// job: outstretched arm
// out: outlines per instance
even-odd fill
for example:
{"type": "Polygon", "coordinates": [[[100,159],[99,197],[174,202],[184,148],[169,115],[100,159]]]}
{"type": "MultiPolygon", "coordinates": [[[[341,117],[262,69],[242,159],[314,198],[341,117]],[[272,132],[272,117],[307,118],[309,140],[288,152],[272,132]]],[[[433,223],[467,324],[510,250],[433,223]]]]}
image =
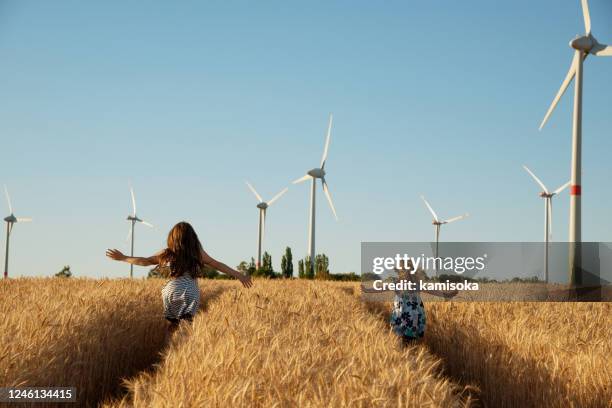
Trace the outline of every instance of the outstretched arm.
{"type": "Polygon", "coordinates": [[[248,288],[252,286],[252,282],[250,277],[238,271],[231,268],[225,264],[216,260],[210,256],[202,249],[202,260],[204,264],[218,271],[233,277],[237,279],[242,283],[244,287],[248,288]]]}
{"type": "Polygon", "coordinates": [[[107,249],[106,256],[114,260],[126,262],[134,265],[143,266],[148,266],[157,265],[159,262],[158,253],[152,256],[148,257],[130,257],[125,255],[120,251],[116,249],[107,249]]]}

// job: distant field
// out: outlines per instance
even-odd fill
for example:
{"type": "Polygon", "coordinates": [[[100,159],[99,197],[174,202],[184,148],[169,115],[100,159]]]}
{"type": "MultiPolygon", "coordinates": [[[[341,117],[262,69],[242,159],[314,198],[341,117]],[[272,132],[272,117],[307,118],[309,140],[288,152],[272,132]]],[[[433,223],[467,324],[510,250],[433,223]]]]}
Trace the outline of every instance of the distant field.
{"type": "Polygon", "coordinates": [[[406,348],[400,346],[386,324],[388,304],[363,302],[357,284],[310,281],[256,281],[253,290],[243,290],[233,281],[201,281],[203,308],[194,321],[178,330],[170,345],[165,345],[160,294],[163,280],[16,279],[0,281],[0,386],[37,386],[50,385],[77,386],[81,404],[115,406],[341,406],[479,406],[609,406],[612,396],[609,386],[612,320],[610,303],[485,303],[427,302],[428,331],[424,343],[406,348]]]}

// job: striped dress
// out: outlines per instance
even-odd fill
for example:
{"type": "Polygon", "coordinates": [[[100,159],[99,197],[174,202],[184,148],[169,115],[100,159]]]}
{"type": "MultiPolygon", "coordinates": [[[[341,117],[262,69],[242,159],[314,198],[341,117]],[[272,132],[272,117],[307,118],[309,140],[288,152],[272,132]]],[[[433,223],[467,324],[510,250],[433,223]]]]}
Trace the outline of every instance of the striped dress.
{"type": "Polygon", "coordinates": [[[166,284],[161,291],[164,309],[164,318],[171,320],[179,320],[183,318],[188,318],[193,317],[199,308],[200,298],[200,291],[196,279],[192,278],[188,273],[181,276],[170,279],[166,284]]]}

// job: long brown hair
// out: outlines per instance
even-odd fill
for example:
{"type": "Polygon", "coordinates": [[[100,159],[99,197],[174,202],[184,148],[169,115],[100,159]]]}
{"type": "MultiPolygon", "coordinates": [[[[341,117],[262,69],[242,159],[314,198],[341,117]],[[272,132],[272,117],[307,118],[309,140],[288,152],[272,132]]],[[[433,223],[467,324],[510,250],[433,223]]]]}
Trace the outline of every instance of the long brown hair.
{"type": "Polygon", "coordinates": [[[180,222],[171,229],[168,235],[167,242],[167,247],[159,256],[159,266],[169,266],[171,277],[177,277],[187,273],[195,278],[200,271],[204,266],[202,259],[202,246],[196,233],[192,226],[186,222],[180,222]]]}

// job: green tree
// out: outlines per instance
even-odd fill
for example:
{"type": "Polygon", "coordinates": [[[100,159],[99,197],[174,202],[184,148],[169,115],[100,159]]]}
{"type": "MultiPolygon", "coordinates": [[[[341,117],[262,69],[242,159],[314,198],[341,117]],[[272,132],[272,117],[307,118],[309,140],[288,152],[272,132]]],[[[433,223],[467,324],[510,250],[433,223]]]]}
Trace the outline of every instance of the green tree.
{"type": "Polygon", "coordinates": [[[201,268],[198,274],[197,273],[197,277],[203,278],[214,279],[219,277],[220,273],[216,270],[210,267],[206,266],[202,268],[201,268]]]}
{"type": "Polygon", "coordinates": [[[304,264],[304,260],[300,259],[298,262],[298,277],[301,279],[305,278],[305,271],[304,264]]]}
{"type": "Polygon", "coordinates": [[[318,254],[315,258],[315,279],[321,279],[326,280],[330,279],[329,266],[329,261],[328,257],[324,254],[318,254]]]}
{"type": "Polygon", "coordinates": [[[310,256],[306,256],[304,259],[304,277],[307,279],[313,279],[314,277],[314,271],[310,260],[310,256]]]}
{"type": "Polygon", "coordinates": [[[239,265],[235,268],[239,271],[245,274],[248,274],[248,263],[245,261],[241,261],[239,265]]]}
{"type": "Polygon", "coordinates": [[[248,275],[253,275],[255,274],[257,269],[256,266],[255,261],[253,257],[251,257],[251,260],[248,265],[247,271],[248,275]]]}
{"type": "Polygon", "coordinates": [[[266,251],[265,251],[262,258],[263,262],[262,267],[266,272],[268,274],[272,273],[273,272],[272,259],[271,255],[266,251]]]}
{"type": "Polygon", "coordinates": [[[281,275],[284,277],[286,277],[287,269],[287,259],[285,254],[284,254],[281,259],[281,275]]]}
{"type": "Polygon", "coordinates": [[[63,267],[62,270],[55,274],[55,277],[64,278],[70,278],[72,275],[72,273],[69,265],[67,265],[63,267]]]}
{"type": "Polygon", "coordinates": [[[263,255],[262,258],[262,264],[260,268],[256,270],[255,275],[256,276],[270,277],[274,277],[275,275],[272,264],[272,258],[270,254],[266,251],[263,255]]]}
{"type": "Polygon", "coordinates": [[[282,276],[286,278],[292,278],[293,276],[293,265],[291,248],[290,247],[286,247],[286,251],[281,260],[281,268],[282,276]]]}
{"type": "Polygon", "coordinates": [[[371,281],[375,280],[380,279],[380,275],[376,274],[372,272],[367,272],[361,275],[361,280],[364,281],[371,281]]]}
{"type": "MultiPolygon", "coordinates": [[[[363,277],[359,275],[358,275],[353,272],[351,272],[347,273],[329,274],[329,278],[330,280],[339,281],[355,281],[366,280],[361,278],[363,277]]],[[[375,274],[371,274],[375,276],[374,277],[373,279],[366,279],[369,280],[373,280],[377,279],[377,275],[375,274]]]]}

